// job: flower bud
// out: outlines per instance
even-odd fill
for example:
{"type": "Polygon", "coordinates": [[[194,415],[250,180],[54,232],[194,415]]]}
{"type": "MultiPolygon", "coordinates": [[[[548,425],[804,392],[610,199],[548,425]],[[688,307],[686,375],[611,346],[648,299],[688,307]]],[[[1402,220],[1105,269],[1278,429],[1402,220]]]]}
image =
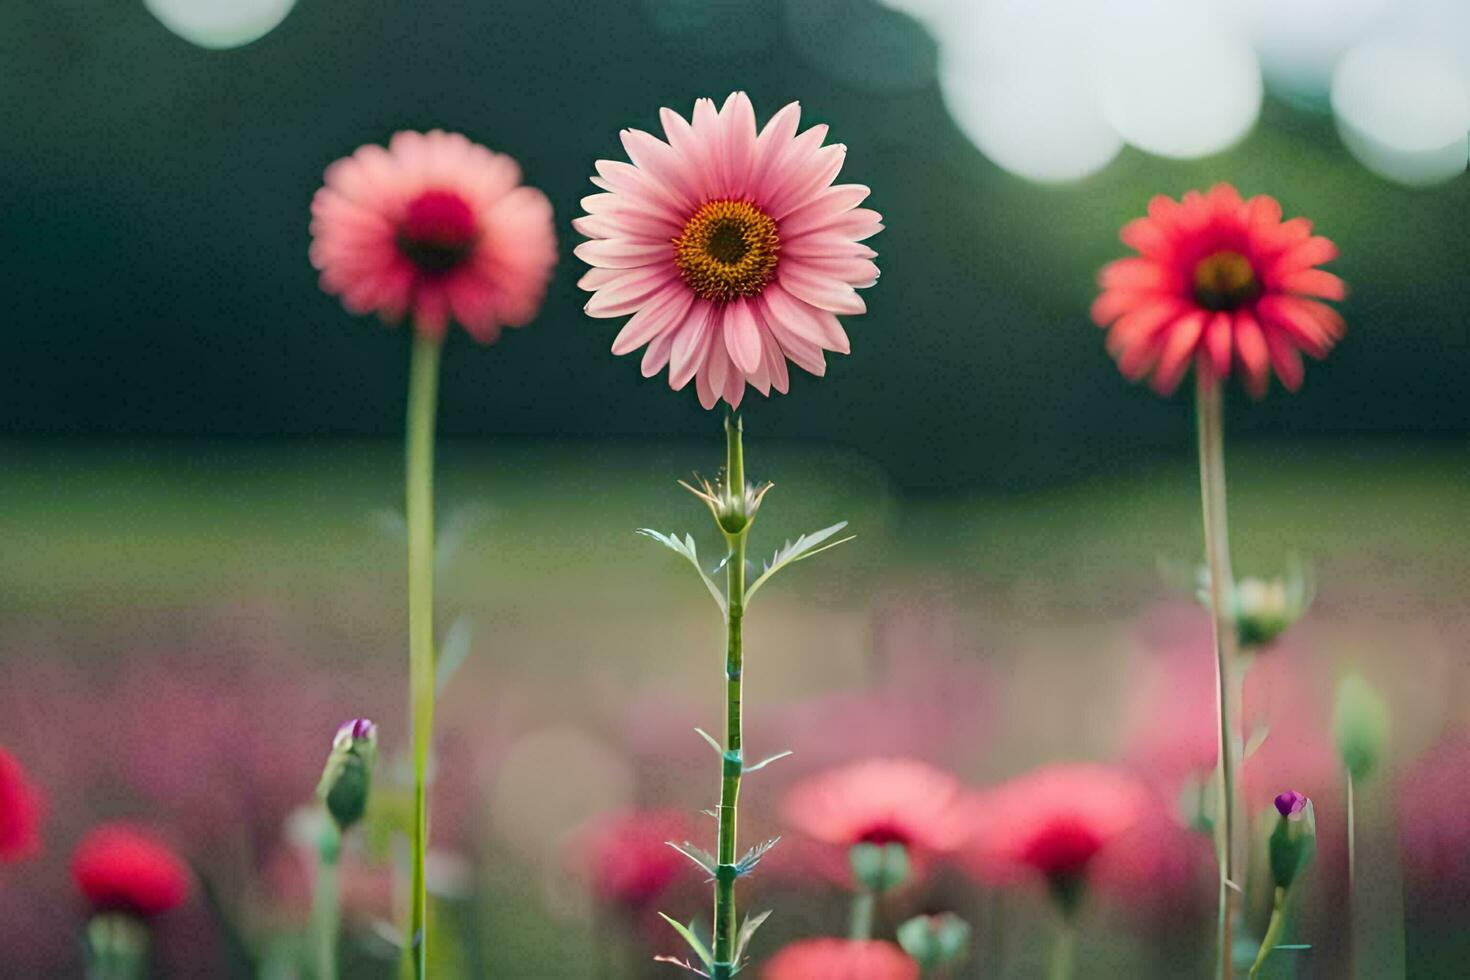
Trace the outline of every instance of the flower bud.
{"type": "Polygon", "coordinates": [[[1334,712],[1334,734],[1339,755],[1352,778],[1359,781],[1372,773],[1380,760],[1388,735],[1388,707],[1379,694],[1358,674],[1349,674],[1339,684],[1334,712]]]}
{"type": "Polygon", "coordinates": [[[1268,579],[1245,578],[1236,582],[1233,598],[1234,615],[1239,643],[1244,649],[1266,647],[1304,615],[1311,602],[1311,590],[1305,574],[1299,567],[1294,567],[1285,575],[1268,579]]]}
{"type": "Polygon", "coordinates": [[[332,748],[317,791],[339,829],[344,832],[361,819],[366,811],[377,747],[377,726],[369,719],[359,718],[347,722],[340,726],[334,738],[332,748]]]}
{"type": "Polygon", "coordinates": [[[880,894],[901,884],[908,878],[910,868],[908,855],[904,845],[894,842],[879,844],[863,842],[855,845],[850,849],[849,856],[854,879],[865,890],[880,894]]]}
{"type": "Polygon", "coordinates": [[[1298,873],[1311,861],[1315,851],[1316,835],[1314,807],[1310,799],[1297,791],[1288,791],[1277,796],[1274,802],[1280,817],[1269,841],[1269,855],[1271,870],[1276,886],[1283,889],[1289,888],[1298,873]]]}
{"type": "Polygon", "coordinates": [[[950,911],[936,915],[920,915],[905,922],[897,929],[897,938],[903,949],[925,972],[961,961],[967,953],[971,930],[967,922],[950,911]]]}

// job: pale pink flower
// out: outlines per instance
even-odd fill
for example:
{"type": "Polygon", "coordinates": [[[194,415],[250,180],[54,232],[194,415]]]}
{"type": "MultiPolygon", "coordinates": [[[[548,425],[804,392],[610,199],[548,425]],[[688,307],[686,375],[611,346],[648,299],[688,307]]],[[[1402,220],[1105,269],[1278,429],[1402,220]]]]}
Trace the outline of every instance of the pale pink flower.
{"type": "Polygon", "coordinates": [[[325,291],[340,296],[347,310],[360,314],[375,312],[387,323],[397,323],[409,314],[417,331],[442,338],[452,317],[481,344],[496,341],[502,328],[523,326],[537,314],[557,256],[550,204],[542,191],[521,184],[521,169],[514,160],[470,141],[462,135],[437,131],[395,133],[386,149],[371,143],[330,165],[312,203],[310,257],[325,291]]]}
{"type": "Polygon", "coordinates": [[[738,407],[747,383],[766,395],[789,390],[788,360],[818,377],[825,372],[824,351],[848,354],[850,346],[837,314],[862,314],[867,307],[855,290],[872,285],[878,276],[874,250],[860,243],[883,229],[879,213],[859,206],[870,190],[857,184],[832,185],[846,156],[843,144],[822,145],[828,128],[820,124],[798,134],[799,104],[789,103],[757,131],[754,109],[745,93],[735,92],[718,111],[712,99],[697,100],[690,122],[667,107],[660,112],[667,143],[641,130],[624,130],[620,137],[631,162],[599,160],[593,183],[604,191],[582,199],[587,215],[574,220],[574,229],[589,238],[574,251],[592,267],[578,285],[594,294],[585,308],[590,317],[631,316],[611,347],[618,356],[646,346],[641,371],[649,378],[668,367],[670,386],[678,391],[694,379],[701,404],[710,409],[721,399],[738,407]]]}

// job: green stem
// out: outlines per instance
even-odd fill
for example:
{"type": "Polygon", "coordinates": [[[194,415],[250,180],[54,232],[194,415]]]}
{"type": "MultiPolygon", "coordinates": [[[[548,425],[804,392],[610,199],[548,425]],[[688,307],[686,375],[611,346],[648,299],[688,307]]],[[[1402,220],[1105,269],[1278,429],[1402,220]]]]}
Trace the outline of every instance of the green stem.
{"type": "Polygon", "coordinates": [[[406,501],[408,536],[410,683],[412,710],[415,820],[413,838],[412,902],[410,944],[415,977],[421,980],[427,975],[427,897],[425,870],[428,835],[426,780],[433,724],[435,681],[433,622],[434,521],[433,514],[433,462],[438,373],[441,341],[416,332],[413,344],[408,400],[406,462],[406,501]]]}
{"type": "Polygon", "coordinates": [[[1233,579],[1229,554],[1225,483],[1222,384],[1208,372],[1197,369],[1197,415],[1201,493],[1216,666],[1217,707],[1219,734],[1218,818],[1216,825],[1219,870],[1217,940],[1219,961],[1217,976],[1224,980],[1232,976],[1232,923],[1235,892],[1232,885],[1239,880],[1235,839],[1235,740],[1232,735],[1232,665],[1237,658],[1237,640],[1233,614],[1233,579]]]}
{"type": "Polygon", "coordinates": [[[1048,976],[1049,980],[1071,980],[1075,971],[1076,939],[1075,928],[1070,918],[1059,917],[1048,976]]]}
{"type": "Polygon", "coordinates": [[[316,980],[336,980],[338,973],[337,955],[340,929],[340,879],[339,874],[340,834],[335,824],[328,821],[319,842],[317,872],[314,884],[312,907],[312,925],[316,948],[316,980]]]}
{"type": "Polygon", "coordinates": [[[1358,976],[1358,940],[1360,933],[1358,926],[1359,902],[1356,887],[1356,876],[1355,789],[1352,771],[1348,769],[1345,774],[1346,790],[1345,806],[1346,810],[1347,861],[1348,869],[1348,904],[1349,918],[1348,951],[1349,976],[1354,977],[1358,976]]]}
{"type": "Polygon", "coordinates": [[[1273,906],[1268,926],[1257,955],[1249,973],[1250,980],[1257,978],[1265,962],[1281,939],[1286,916],[1287,890],[1277,886],[1274,893],[1273,906]]]}
{"type": "Polygon", "coordinates": [[[92,918],[87,927],[87,980],[138,980],[146,976],[150,939],[147,926],[140,920],[124,913],[103,913],[92,918]]]}
{"type": "MultiPolygon", "coordinates": [[[[727,534],[730,553],[727,562],[727,637],[725,667],[726,687],[726,723],[720,800],[718,808],[718,841],[713,923],[714,945],[712,971],[712,980],[729,980],[735,970],[736,905],[734,896],[738,800],[743,769],[742,739],[743,735],[742,707],[743,659],[742,630],[744,610],[747,523],[737,533],[727,534]]],[[[743,500],[745,488],[741,421],[733,416],[726,420],[727,446],[726,489],[736,499],[743,500]]]]}
{"type": "Polygon", "coordinates": [[[849,938],[855,940],[871,940],[876,903],[876,895],[872,890],[862,889],[855,894],[851,908],[849,938]]]}

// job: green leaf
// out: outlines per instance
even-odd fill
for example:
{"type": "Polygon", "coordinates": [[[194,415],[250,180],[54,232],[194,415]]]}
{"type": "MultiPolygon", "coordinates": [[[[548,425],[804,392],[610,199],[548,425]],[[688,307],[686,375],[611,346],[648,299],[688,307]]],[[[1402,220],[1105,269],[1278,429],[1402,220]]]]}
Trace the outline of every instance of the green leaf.
{"type": "Polygon", "coordinates": [[[709,974],[693,966],[686,958],[682,960],[676,957],[667,955],[656,955],[652,958],[655,962],[668,963],[682,968],[701,977],[709,977],[709,974]]]}
{"type": "Polygon", "coordinates": [[[768,910],[752,917],[748,912],[737,934],[734,959],[738,963],[744,959],[747,946],[760,926],[773,914],[773,910],[768,910]]]}
{"type": "Polygon", "coordinates": [[[777,572],[783,568],[853,539],[855,534],[833,541],[827,540],[845,528],[848,522],[843,521],[824,529],[800,536],[793,541],[787,541],[764,566],[762,574],[752,583],[746,593],[746,602],[750,601],[761,586],[777,572]]]}
{"type": "Polygon", "coordinates": [[[782,839],[778,837],[767,840],[753,847],[737,861],[735,866],[737,876],[743,876],[751,873],[764,855],[768,852],[782,839]]]}
{"type": "Polygon", "coordinates": [[[785,750],[768,757],[760,762],[753,765],[744,767],[743,772],[748,774],[759,770],[774,762],[794,754],[793,750],[785,750]]]}
{"type": "Polygon", "coordinates": [[[722,756],[724,751],[718,741],[712,736],[701,728],[697,727],[694,730],[713,748],[716,753],[722,756]]]}
{"type": "Polygon", "coordinates": [[[1273,950],[1278,950],[1299,951],[1308,950],[1312,948],[1310,944],[1280,944],[1272,947],[1273,950]]]}
{"type": "Polygon", "coordinates": [[[716,873],[717,859],[707,851],[687,841],[680,843],[672,841],[665,841],[667,845],[687,857],[708,874],[712,880],[716,873]]]}
{"type": "Polygon", "coordinates": [[[686,942],[707,968],[712,966],[712,957],[707,947],[689,927],[682,924],[663,913],[659,912],[660,917],[670,924],[686,942]]]}
{"type": "Polygon", "coordinates": [[[441,645],[436,663],[435,680],[436,693],[442,696],[454,675],[466,660],[471,650],[471,643],[473,632],[473,625],[467,617],[459,617],[451,625],[441,645]]]}
{"type": "Polygon", "coordinates": [[[659,542],[682,556],[693,565],[722,612],[726,612],[726,600],[716,583],[703,568],[698,557],[695,543],[691,535],[686,534],[682,542],[676,535],[666,534],[650,529],[643,528],[635,532],[659,542]]]}

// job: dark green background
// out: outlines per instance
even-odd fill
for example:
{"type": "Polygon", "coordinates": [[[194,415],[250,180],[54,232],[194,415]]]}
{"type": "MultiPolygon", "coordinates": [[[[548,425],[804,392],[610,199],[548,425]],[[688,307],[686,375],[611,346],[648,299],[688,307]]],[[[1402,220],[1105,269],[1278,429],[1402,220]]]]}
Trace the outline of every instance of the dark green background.
{"type": "Polygon", "coordinates": [[[1174,194],[1221,179],[1280,197],[1288,213],[1309,215],[1343,250],[1334,268],[1350,281],[1349,337],[1324,365],[1311,365],[1301,394],[1234,406],[1235,434],[1463,434],[1470,428],[1466,178],[1427,192],[1395,188],[1361,169],[1338,142],[1331,121],[1268,102],[1257,130],[1231,153],[1183,164],[1128,151],[1099,176],[1062,189],[1034,186],[998,170],[951,125],[933,79],[934,45],[913,22],[862,0],[717,2],[545,0],[503,3],[304,0],[278,29],[245,49],[207,52],[171,35],[139,3],[116,0],[0,0],[0,235],[7,327],[0,367],[0,434],[27,437],[395,437],[400,432],[407,342],[318,292],[306,255],[308,203],[328,162],[399,128],[450,127],[518,158],[555,206],[563,259],[540,320],[485,350],[457,336],[446,359],[441,430],[457,435],[714,437],[715,423],[688,391],[675,394],[607,351],[617,323],[584,318],[570,223],[596,158],[620,156],[619,127],[655,128],[660,104],[687,111],[695,97],[748,89],[762,120],[792,98],[850,148],[843,179],[868,183],[889,227],[875,240],[884,279],[867,294],[870,314],[849,321],[854,354],[834,360],[825,381],[794,375],[792,395],[752,401],[746,427],[759,436],[819,440],[861,448],[908,488],[1027,487],[1187,446],[1188,401],[1165,402],[1119,379],[1086,315],[1095,267],[1121,252],[1115,230],[1158,191],[1174,194]]]}

